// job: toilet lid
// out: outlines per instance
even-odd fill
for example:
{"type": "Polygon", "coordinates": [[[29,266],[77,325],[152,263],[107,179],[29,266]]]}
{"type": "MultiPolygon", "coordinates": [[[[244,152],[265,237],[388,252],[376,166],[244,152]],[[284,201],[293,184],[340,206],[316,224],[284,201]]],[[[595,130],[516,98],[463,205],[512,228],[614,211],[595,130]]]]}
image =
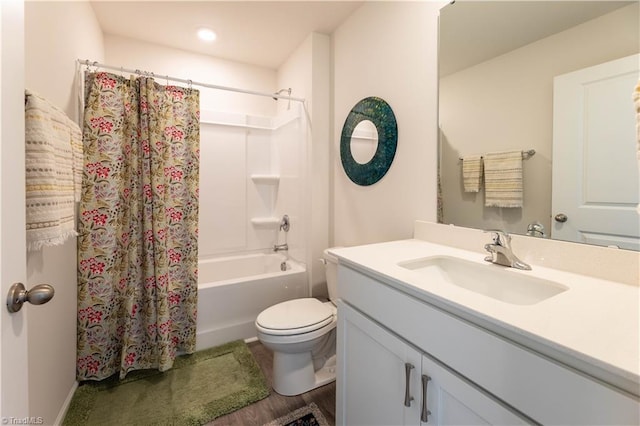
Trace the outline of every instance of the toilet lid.
{"type": "Polygon", "coordinates": [[[333,310],[328,306],[314,298],[304,298],[286,301],[270,307],[266,309],[258,315],[256,322],[262,328],[281,332],[286,330],[290,330],[294,333],[300,333],[302,328],[306,333],[322,327],[329,323],[333,320],[333,310]]]}

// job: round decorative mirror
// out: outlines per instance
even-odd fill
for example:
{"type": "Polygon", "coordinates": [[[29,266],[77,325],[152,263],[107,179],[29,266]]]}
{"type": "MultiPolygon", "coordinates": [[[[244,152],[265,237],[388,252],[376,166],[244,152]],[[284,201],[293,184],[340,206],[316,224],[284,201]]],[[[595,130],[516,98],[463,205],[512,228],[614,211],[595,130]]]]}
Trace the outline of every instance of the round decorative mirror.
{"type": "Polygon", "coordinates": [[[347,175],[354,183],[364,186],[371,185],[379,181],[388,171],[393,161],[397,146],[397,124],[395,116],[390,106],[383,99],[375,97],[369,97],[360,101],[352,108],[345,121],[341,135],[340,154],[343,167],[347,175]]]}

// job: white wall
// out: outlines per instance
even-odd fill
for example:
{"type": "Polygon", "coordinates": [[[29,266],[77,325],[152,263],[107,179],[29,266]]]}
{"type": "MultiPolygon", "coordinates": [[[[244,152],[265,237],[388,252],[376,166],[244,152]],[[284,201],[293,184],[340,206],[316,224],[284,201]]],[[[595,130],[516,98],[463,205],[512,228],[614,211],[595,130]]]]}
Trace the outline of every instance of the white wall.
{"type": "MultiPolygon", "coordinates": [[[[46,305],[29,308],[29,369],[30,413],[34,416],[43,416],[45,424],[53,424],[75,384],[77,289],[76,262],[76,239],[71,239],[63,245],[29,253],[27,259],[28,287],[41,283],[51,283],[56,291],[54,299],[46,305]]],[[[25,2],[25,85],[60,107],[73,119],[77,119],[77,103],[75,85],[76,58],[102,61],[104,52],[102,34],[89,2],[25,2]]]]}
{"type": "Polygon", "coordinates": [[[551,230],[551,193],[553,94],[553,80],[555,76],[636,53],[639,47],[638,2],[580,25],[441,79],[440,94],[440,121],[444,137],[442,155],[442,183],[444,207],[444,222],[474,228],[499,228],[522,234],[526,232],[527,223],[540,221],[547,230],[551,230]],[[523,162],[524,182],[524,209],[484,207],[484,193],[466,193],[462,192],[460,156],[513,149],[536,149],[535,156],[523,162]]]}
{"type": "MultiPolygon", "coordinates": [[[[163,85],[162,74],[209,84],[238,88],[268,93],[275,90],[276,82],[276,71],[272,69],[229,61],[127,38],[106,34],[105,39],[105,62],[110,65],[156,73],[156,80],[163,85]]],[[[222,90],[195,88],[201,91],[201,110],[211,110],[256,115],[271,116],[275,114],[276,105],[272,98],[231,92],[222,90]]]]}
{"type": "Polygon", "coordinates": [[[437,116],[437,18],[442,2],[367,2],[350,16],[333,34],[334,75],[333,88],[334,100],[333,161],[333,177],[332,234],[333,244],[345,246],[412,237],[414,219],[436,220],[437,116]],[[398,144],[395,158],[388,172],[379,182],[367,187],[359,186],[351,182],[344,172],[339,155],[340,133],[348,113],[357,102],[368,96],[382,97],[392,107],[398,123],[398,144]]]}
{"type": "MultiPolygon", "coordinates": [[[[301,234],[296,234],[299,222],[293,221],[291,233],[294,241],[291,252],[293,256],[299,256],[296,244],[305,244],[308,250],[304,259],[310,275],[311,291],[314,296],[327,296],[324,268],[318,260],[322,255],[323,250],[329,246],[329,183],[330,89],[331,54],[330,36],[313,32],[307,38],[278,70],[278,88],[291,88],[293,97],[304,98],[310,121],[307,131],[307,142],[296,160],[303,167],[299,172],[302,179],[298,184],[306,187],[301,191],[304,196],[301,213],[307,220],[301,234]]],[[[285,110],[289,104],[285,101],[278,101],[278,111],[285,110]]]]}
{"type": "Polygon", "coordinates": [[[77,120],[78,103],[76,87],[76,59],[88,59],[98,61],[103,59],[104,52],[102,32],[89,3],[76,4],[62,1],[60,2],[25,2],[25,11],[26,31],[25,35],[26,49],[25,65],[26,69],[26,87],[31,89],[53,101],[72,118],[77,120]]]}

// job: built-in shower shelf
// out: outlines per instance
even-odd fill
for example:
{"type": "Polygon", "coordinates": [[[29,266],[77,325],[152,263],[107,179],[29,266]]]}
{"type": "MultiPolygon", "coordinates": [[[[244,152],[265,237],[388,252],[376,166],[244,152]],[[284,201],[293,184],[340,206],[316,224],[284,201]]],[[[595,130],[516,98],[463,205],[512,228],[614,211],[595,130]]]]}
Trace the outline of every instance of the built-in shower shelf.
{"type": "Polygon", "coordinates": [[[279,183],[280,177],[279,175],[257,174],[253,174],[252,173],[251,178],[255,184],[266,184],[275,185],[279,183]]]}
{"type": "Polygon", "coordinates": [[[279,226],[282,219],[275,217],[257,217],[251,219],[252,225],[257,228],[271,228],[275,229],[279,226]]]}

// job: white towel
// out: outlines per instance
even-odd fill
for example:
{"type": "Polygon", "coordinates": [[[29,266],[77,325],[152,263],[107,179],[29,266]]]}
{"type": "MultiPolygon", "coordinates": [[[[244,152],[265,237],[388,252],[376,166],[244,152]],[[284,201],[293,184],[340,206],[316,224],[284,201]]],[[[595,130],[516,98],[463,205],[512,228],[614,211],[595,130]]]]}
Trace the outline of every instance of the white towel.
{"type": "Polygon", "coordinates": [[[490,207],[498,207],[521,208],[523,205],[523,184],[522,161],[522,151],[509,151],[505,152],[489,153],[484,155],[485,195],[485,206],[490,207]]]}
{"type": "Polygon", "coordinates": [[[482,156],[478,155],[464,156],[462,162],[463,186],[465,192],[479,192],[480,190],[483,172],[482,156]]]}
{"type": "Polygon", "coordinates": [[[82,174],[82,141],[80,128],[59,109],[40,96],[27,90],[26,94],[25,117],[26,219],[27,250],[38,250],[45,246],[62,244],[66,239],[77,235],[75,230],[74,201],[79,200],[82,174]]]}

